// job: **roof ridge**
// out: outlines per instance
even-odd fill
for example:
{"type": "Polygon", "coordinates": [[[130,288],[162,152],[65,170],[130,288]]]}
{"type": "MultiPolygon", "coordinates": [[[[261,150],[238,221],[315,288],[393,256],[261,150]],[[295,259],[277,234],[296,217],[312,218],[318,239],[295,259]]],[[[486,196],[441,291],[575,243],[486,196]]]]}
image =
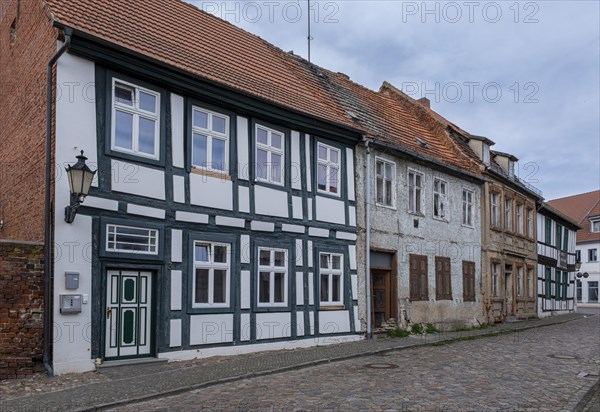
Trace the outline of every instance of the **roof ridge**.
{"type": "Polygon", "coordinates": [[[600,199],[600,190],[593,190],[591,191],[585,192],[567,196],[562,197],[554,199],[548,200],[548,202],[552,202],[567,199],[577,197],[590,194],[597,192],[598,192],[600,199]]]}

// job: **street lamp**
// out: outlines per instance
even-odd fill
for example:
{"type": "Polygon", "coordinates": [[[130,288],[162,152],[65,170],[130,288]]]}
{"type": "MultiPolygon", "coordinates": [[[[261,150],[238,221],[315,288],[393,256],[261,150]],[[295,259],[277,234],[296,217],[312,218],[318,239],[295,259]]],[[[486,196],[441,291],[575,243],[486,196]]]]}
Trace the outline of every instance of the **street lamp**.
{"type": "Polygon", "coordinates": [[[96,171],[92,171],[86,164],[87,157],[83,155],[84,151],[82,150],[80,155],[77,156],[78,162],[74,165],[70,165],[66,168],[70,189],[70,205],[65,207],[65,220],[68,224],[73,222],[77,213],[77,210],[88,194],[96,171]]]}

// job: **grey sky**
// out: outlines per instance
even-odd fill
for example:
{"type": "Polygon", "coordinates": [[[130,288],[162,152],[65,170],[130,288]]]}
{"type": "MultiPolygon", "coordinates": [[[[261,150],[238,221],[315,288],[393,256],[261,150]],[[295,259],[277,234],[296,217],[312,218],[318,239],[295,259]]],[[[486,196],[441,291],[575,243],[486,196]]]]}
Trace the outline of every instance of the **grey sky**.
{"type": "MultiPolygon", "coordinates": [[[[462,1],[452,2],[392,1],[312,1],[312,61],[321,66],[348,74],[352,80],[376,91],[385,79],[415,98],[428,97],[432,102],[432,108],[470,133],[486,136],[496,142],[494,149],[511,153],[520,159],[519,176],[542,190],[546,200],[600,188],[600,1],[585,1],[462,1]]],[[[307,1],[193,1],[189,2],[259,36],[285,50],[307,57],[307,1]]]]}

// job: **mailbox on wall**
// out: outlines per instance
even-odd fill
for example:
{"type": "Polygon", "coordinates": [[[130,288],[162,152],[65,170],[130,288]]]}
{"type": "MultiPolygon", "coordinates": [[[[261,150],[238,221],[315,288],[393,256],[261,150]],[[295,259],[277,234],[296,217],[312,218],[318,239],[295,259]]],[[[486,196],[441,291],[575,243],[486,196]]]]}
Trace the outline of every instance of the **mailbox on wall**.
{"type": "Polygon", "coordinates": [[[82,295],[60,295],[60,312],[63,314],[74,314],[81,313],[82,309],[82,295]]]}
{"type": "Polygon", "coordinates": [[[80,274],[76,272],[65,272],[65,288],[70,290],[74,290],[79,288],[79,276],[80,274]]]}

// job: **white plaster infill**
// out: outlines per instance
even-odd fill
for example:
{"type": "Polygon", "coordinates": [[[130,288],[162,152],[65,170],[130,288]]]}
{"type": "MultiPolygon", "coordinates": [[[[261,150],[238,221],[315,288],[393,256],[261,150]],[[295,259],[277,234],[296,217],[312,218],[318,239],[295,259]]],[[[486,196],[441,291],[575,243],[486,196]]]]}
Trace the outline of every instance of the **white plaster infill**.
{"type": "Polygon", "coordinates": [[[215,223],[220,226],[227,226],[231,227],[244,228],[245,226],[245,220],[243,219],[228,217],[220,216],[216,216],[215,223]]]}
{"type": "Polygon", "coordinates": [[[327,238],[329,238],[329,230],[325,229],[317,228],[309,228],[309,236],[327,238]]]}
{"type": "Polygon", "coordinates": [[[253,231],[274,232],[275,228],[275,223],[256,221],[252,221],[251,224],[251,230],[253,231]]]}
{"type": "Polygon", "coordinates": [[[176,211],[176,221],[180,221],[193,223],[208,224],[209,216],[205,214],[192,213],[190,212],[176,211]]]}
{"type": "Polygon", "coordinates": [[[303,234],[305,233],[305,227],[303,226],[287,224],[282,224],[282,231],[285,232],[303,234]]]}
{"type": "Polygon", "coordinates": [[[86,196],[83,206],[88,207],[112,211],[118,211],[118,207],[119,205],[118,201],[90,196],[86,196]]]}
{"type": "Polygon", "coordinates": [[[137,215],[149,217],[159,219],[165,219],[165,210],[134,204],[127,204],[127,213],[137,215]]]}
{"type": "Polygon", "coordinates": [[[346,240],[355,241],[357,240],[357,236],[355,233],[341,232],[337,231],[339,232],[336,232],[336,238],[340,240],[346,240]]]}

